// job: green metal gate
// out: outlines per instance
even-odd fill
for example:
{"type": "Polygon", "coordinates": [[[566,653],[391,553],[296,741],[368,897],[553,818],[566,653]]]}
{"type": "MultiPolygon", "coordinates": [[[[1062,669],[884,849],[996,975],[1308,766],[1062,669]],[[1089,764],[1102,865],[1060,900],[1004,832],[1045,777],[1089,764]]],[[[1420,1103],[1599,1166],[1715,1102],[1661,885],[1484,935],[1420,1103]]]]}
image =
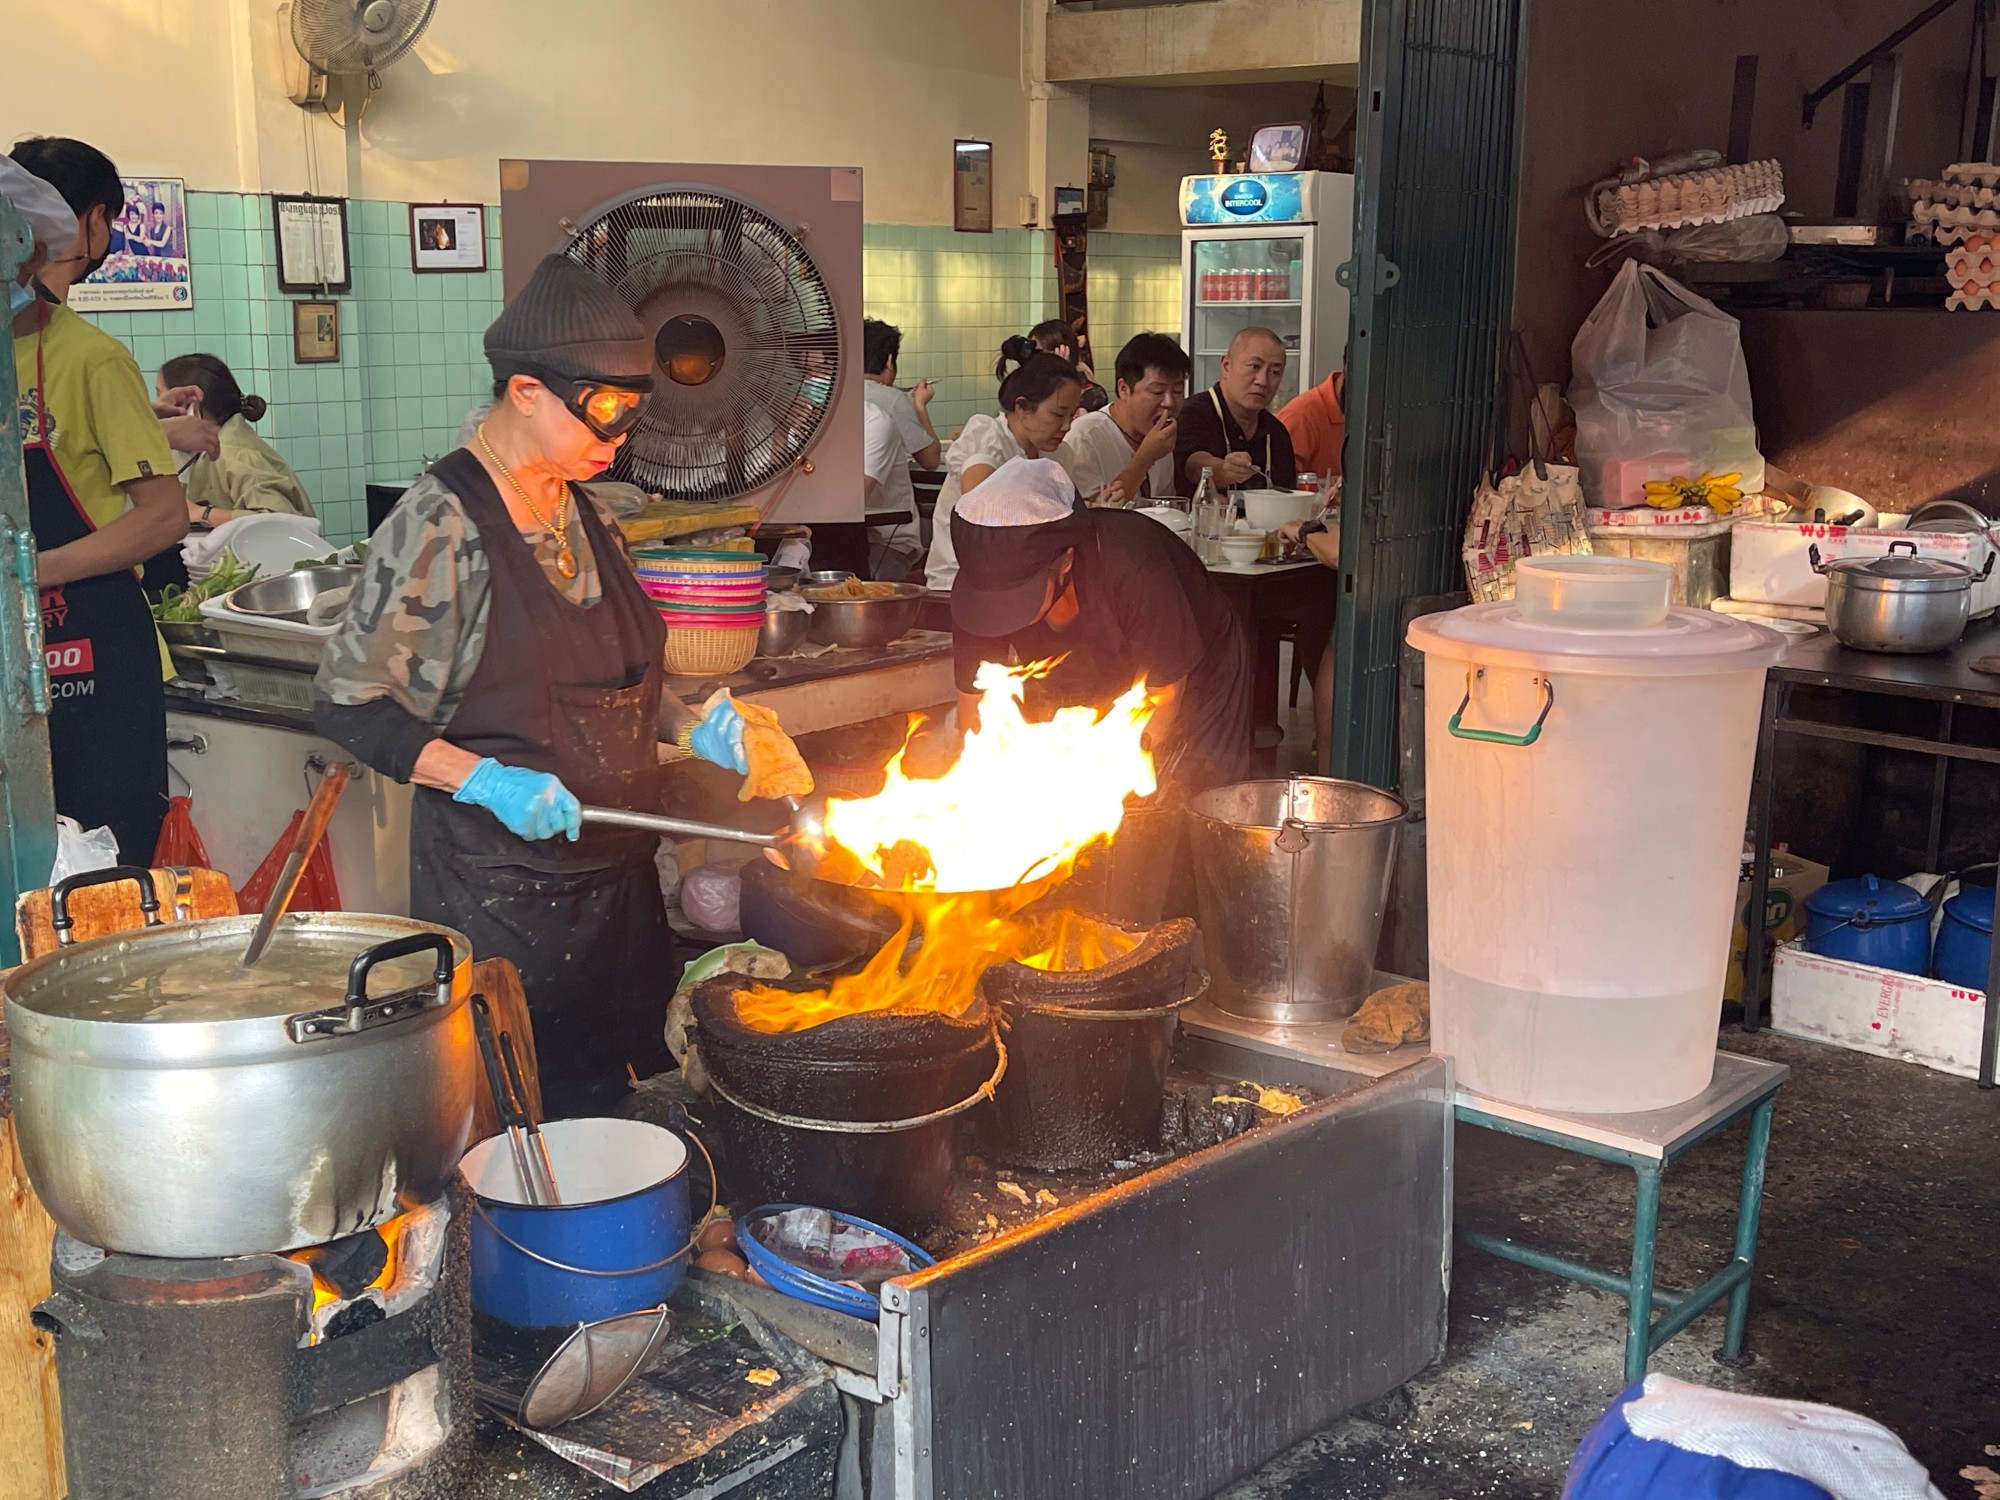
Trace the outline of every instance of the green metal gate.
{"type": "MultiPolygon", "coordinates": [[[[15,369],[11,355],[0,363],[0,902],[0,968],[20,961],[13,914],[19,891],[46,884],[53,860],[55,820],[48,739],[49,685],[44,654],[35,554],[21,454],[15,369]]],[[[10,283],[32,248],[27,227],[8,200],[0,196],[0,278],[10,283]]]]}
{"type": "Polygon", "coordinates": [[[1346,389],[1348,414],[1332,773],[1382,786],[1393,786],[1402,600],[1462,588],[1459,540],[1483,456],[1502,342],[1510,323],[1515,260],[1524,0],[1367,0],[1360,70],[1354,258],[1340,273],[1353,298],[1346,389]]]}

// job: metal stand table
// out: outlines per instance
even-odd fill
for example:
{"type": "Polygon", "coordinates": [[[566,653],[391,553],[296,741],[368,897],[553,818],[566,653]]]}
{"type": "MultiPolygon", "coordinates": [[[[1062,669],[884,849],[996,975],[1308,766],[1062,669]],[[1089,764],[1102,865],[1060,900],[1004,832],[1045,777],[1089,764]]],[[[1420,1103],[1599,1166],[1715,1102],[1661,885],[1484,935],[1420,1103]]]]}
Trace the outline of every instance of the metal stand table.
{"type": "Polygon", "coordinates": [[[1541,1111],[1458,1090],[1454,1098],[1457,1121],[1632,1168],[1638,1181],[1630,1274],[1622,1276],[1499,1236],[1461,1230],[1458,1237],[1471,1247],[1620,1296],[1629,1302],[1624,1376],[1628,1385],[1644,1376],[1650,1356],[1703,1312],[1726,1297],[1729,1303],[1720,1358],[1731,1363],[1742,1359],[1768,1145],[1777,1092],[1790,1074],[1786,1065],[1719,1052],[1710,1089],[1681,1106],[1631,1115],[1598,1115],[1541,1111]],[[1655,1285],[1655,1254],[1662,1179],[1667,1165],[1747,1114],[1751,1120],[1739,1201],[1734,1248],[1730,1263],[1692,1292],[1663,1291],[1655,1285]],[[1656,1305],[1664,1309],[1657,1322],[1652,1315],[1656,1305]]]}
{"type": "MultiPolygon", "coordinates": [[[[1976,623],[1951,651],[1923,656],[1903,656],[1850,650],[1826,634],[1791,644],[1767,676],[1750,810],[1753,859],[1748,912],[1762,914],[1768,889],[1776,735],[1786,733],[1908,751],[1933,756],[1935,764],[1927,843],[1927,868],[1936,868],[1950,765],[1954,760],[2000,764],[2000,750],[1952,742],[1954,712],[1959,704],[2000,710],[2000,678],[1972,671],[1973,661],[2000,653],[2000,619],[1976,623]],[[1790,689],[1801,684],[1938,703],[1937,730],[1930,739],[1796,717],[1790,689]]],[[[2000,942],[1991,945],[1978,1082],[1981,1088],[1995,1087],[1996,1053],[2000,1053],[2000,1014],[1989,999],[2000,985],[2000,942]]],[[[1763,1024],[1764,956],[1761,950],[1746,954],[1743,994],[1743,1030],[1754,1033],[1763,1024]]]]}

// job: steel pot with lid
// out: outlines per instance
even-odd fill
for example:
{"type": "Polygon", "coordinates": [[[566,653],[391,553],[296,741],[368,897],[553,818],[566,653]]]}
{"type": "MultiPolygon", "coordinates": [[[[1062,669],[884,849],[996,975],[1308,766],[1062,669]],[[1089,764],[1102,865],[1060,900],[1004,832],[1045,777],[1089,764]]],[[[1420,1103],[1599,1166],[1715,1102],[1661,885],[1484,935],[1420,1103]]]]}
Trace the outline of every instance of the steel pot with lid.
{"type": "Polygon", "coordinates": [[[1945,650],[1962,637],[1971,613],[1971,586],[1992,571],[1992,553],[1979,573],[1957,562],[1919,556],[1916,542],[1900,539],[1891,543],[1887,556],[1822,561],[1816,544],[1810,550],[1811,565],[1828,580],[1826,615],[1829,629],[1844,645],[1857,649],[1905,655],[1945,650]]]}
{"type": "Polygon", "coordinates": [[[0,985],[12,1047],[12,1092],[22,1153],[30,1180],[57,1224],[74,1238],[109,1251],[160,1257],[213,1257],[294,1249],[361,1232],[443,1192],[471,1130],[476,1054],[469,1007],[470,947],[462,933],[400,917],[304,912],[283,917],[262,960],[249,970],[239,963],[257,915],[160,924],[148,872],[121,868],[58,885],[52,903],[58,935],[67,937],[69,892],[85,880],[136,879],[149,914],[146,928],[61,947],[12,971],[0,985]]]}

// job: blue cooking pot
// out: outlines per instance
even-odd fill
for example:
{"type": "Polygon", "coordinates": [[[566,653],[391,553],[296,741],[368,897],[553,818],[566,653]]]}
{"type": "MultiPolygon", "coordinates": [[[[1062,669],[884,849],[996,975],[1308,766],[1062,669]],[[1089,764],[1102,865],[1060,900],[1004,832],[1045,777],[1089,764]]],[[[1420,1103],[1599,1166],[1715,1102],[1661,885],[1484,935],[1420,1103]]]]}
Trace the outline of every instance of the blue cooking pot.
{"type": "Polygon", "coordinates": [[[1872,875],[1825,884],[1806,898],[1806,951],[1838,960],[1921,975],[1928,971],[1931,905],[1922,893],[1897,881],[1886,881],[1872,875]]]}
{"type": "Polygon", "coordinates": [[[1984,992],[1987,986],[1994,917],[1995,892],[1992,887],[1965,887],[1945,902],[1932,957],[1931,975],[1958,988],[1984,992]]]}

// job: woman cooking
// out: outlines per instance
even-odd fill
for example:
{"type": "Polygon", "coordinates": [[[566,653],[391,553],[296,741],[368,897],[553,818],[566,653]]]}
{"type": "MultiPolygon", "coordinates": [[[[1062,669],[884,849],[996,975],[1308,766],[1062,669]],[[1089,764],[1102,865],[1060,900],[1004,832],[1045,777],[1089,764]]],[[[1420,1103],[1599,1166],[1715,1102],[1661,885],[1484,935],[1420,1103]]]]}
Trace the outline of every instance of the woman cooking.
{"type": "Polygon", "coordinates": [[[552,1118],[604,1112],[624,1093],[628,1064],[642,1077],[671,1065],[661,1037],[672,945],[654,865],[654,835],[580,823],[580,803],[656,811],[659,738],[669,738],[714,763],[745,770],[742,717],[725,694],[696,716],[662,688],[663,625],[625,563],[615,531],[576,486],[601,475],[642,415],[654,385],[652,341],[624,302],[569,259],[550,255],[485,335],[496,400],[469,447],[449,453],[409,490],[379,530],[340,631],[329,641],[316,686],[318,728],[371,767],[417,785],[411,831],[411,913],[465,932],[480,958],[508,957],[520,968],[535,1027],[545,1105],[552,1118]]]}

